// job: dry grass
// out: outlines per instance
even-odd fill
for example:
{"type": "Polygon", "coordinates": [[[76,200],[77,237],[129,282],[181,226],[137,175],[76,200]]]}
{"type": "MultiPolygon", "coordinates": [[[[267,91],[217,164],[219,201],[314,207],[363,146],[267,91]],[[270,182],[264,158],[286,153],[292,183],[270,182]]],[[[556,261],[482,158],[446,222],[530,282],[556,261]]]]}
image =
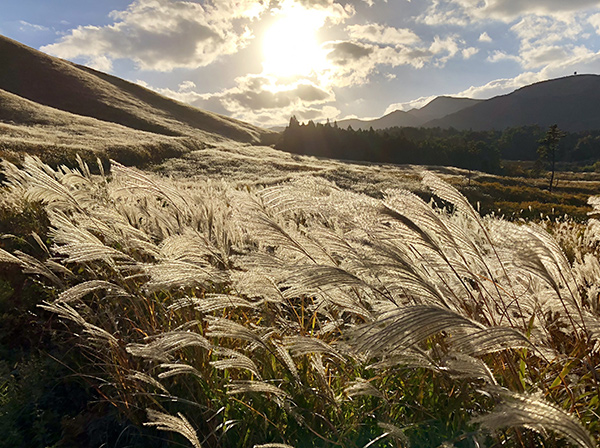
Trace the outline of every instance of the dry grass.
{"type": "MultiPolygon", "coordinates": [[[[440,209],[403,190],[388,189],[382,199],[338,188],[321,177],[342,168],[341,164],[311,160],[317,166],[330,168],[311,176],[298,174],[264,189],[241,178],[230,181],[162,178],[115,165],[110,178],[90,176],[88,169],[55,171],[30,158],[21,169],[4,164],[14,196],[42,202],[52,224],[52,258],[45,263],[22,254],[1,252],[2,262],[14,264],[39,277],[59,298],[43,306],[61,319],[90,359],[83,372],[104,382],[98,385],[108,399],[134,419],[149,420],[149,424],[180,434],[195,446],[251,446],[256,444],[302,446],[440,446],[443,442],[461,446],[555,446],[565,440],[575,446],[592,447],[600,434],[598,380],[594,372],[600,361],[597,341],[600,330],[598,291],[597,221],[554,228],[555,238],[538,225],[513,223],[496,217],[481,218],[457,190],[432,174],[423,174],[423,185],[453,209],[440,209]],[[560,245],[571,251],[567,259],[560,245]]],[[[238,163],[251,163],[251,155],[269,150],[253,147],[238,163]]]]}
{"type": "MultiPolygon", "coordinates": [[[[218,141],[231,140],[256,143],[264,136],[268,136],[270,132],[230,118],[197,109],[164,97],[145,88],[109,75],[56,58],[52,57],[0,35],[0,55],[3,63],[0,67],[0,89],[12,93],[40,104],[77,115],[96,118],[103,121],[120,124],[133,129],[170,136],[186,136],[201,140],[209,139],[218,141]]],[[[28,125],[26,120],[19,124],[28,125]]]]}

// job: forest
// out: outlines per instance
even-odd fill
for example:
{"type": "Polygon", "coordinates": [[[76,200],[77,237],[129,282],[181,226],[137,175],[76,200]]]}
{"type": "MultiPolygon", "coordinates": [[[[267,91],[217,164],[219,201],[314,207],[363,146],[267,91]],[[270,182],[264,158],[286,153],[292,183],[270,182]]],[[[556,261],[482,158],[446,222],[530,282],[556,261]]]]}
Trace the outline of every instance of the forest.
{"type": "MultiPolygon", "coordinates": [[[[391,128],[376,131],[371,129],[367,131],[339,128],[336,123],[316,124],[311,121],[303,125],[293,116],[276,147],[291,153],[349,160],[383,163],[451,166],[490,173],[501,174],[503,170],[502,160],[521,161],[540,161],[538,170],[544,167],[538,150],[547,130],[536,125],[514,127],[501,131],[459,131],[455,129],[425,128],[391,128]]],[[[556,162],[568,164],[571,169],[580,168],[595,169],[591,165],[600,158],[600,131],[584,131],[575,133],[566,133],[559,143],[556,154],[556,162]]]]}

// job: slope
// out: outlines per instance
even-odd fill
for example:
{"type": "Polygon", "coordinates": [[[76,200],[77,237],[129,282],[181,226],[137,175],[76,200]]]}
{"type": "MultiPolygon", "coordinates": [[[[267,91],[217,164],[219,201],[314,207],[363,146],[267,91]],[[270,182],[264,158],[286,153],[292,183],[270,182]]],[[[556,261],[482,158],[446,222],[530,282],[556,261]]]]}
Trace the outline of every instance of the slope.
{"type": "Polygon", "coordinates": [[[270,132],[243,122],[212,113],[203,111],[167,98],[142,87],[118,78],[50,56],[0,35],[0,88],[37,103],[75,114],[115,123],[134,129],[169,136],[188,136],[211,141],[234,140],[239,142],[258,143],[262,137],[270,132]]]}
{"type": "Polygon", "coordinates": [[[0,157],[18,160],[19,154],[26,153],[36,155],[51,163],[63,163],[72,161],[77,153],[85,159],[92,160],[97,157],[114,159],[123,163],[135,165],[159,161],[165,158],[181,155],[191,150],[200,149],[203,145],[199,139],[187,136],[174,137],[130,128],[118,124],[73,114],[44,106],[0,89],[0,157]]]}
{"type": "Polygon", "coordinates": [[[554,124],[567,131],[575,131],[600,129],[600,75],[575,75],[541,82],[527,86],[507,95],[500,96],[484,101],[440,119],[427,122],[425,126],[430,127],[455,128],[461,130],[501,130],[510,127],[535,124],[545,127],[554,124]]]}

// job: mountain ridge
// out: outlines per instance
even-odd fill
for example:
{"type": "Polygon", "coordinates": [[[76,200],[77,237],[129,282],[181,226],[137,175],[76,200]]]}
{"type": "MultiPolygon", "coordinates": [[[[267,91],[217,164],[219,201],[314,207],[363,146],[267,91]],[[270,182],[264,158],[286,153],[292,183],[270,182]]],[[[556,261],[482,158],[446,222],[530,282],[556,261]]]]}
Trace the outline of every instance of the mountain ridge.
{"type": "Polygon", "coordinates": [[[551,79],[524,86],[510,93],[484,100],[449,96],[438,96],[421,108],[404,111],[398,110],[372,120],[351,119],[338,121],[337,125],[345,129],[349,126],[356,130],[367,130],[371,128],[378,130],[394,127],[433,127],[480,131],[493,130],[501,130],[511,127],[531,125],[546,127],[555,124],[567,131],[579,131],[600,129],[600,92],[600,75],[590,74],[580,74],[551,79]]]}
{"type": "Polygon", "coordinates": [[[342,120],[337,122],[338,126],[345,128],[349,126],[356,130],[367,130],[372,127],[375,130],[379,130],[394,127],[419,127],[432,120],[443,117],[449,114],[471,106],[483,100],[447,96],[443,95],[435,98],[421,108],[415,108],[408,111],[397,110],[383,116],[383,117],[371,120],[350,119],[342,120]]]}
{"type": "Polygon", "coordinates": [[[425,127],[455,128],[459,130],[500,130],[515,126],[534,125],[545,127],[556,124],[562,129],[567,131],[600,130],[600,75],[582,74],[547,80],[525,86],[505,95],[497,96],[442,118],[430,121],[424,124],[425,127]]]}

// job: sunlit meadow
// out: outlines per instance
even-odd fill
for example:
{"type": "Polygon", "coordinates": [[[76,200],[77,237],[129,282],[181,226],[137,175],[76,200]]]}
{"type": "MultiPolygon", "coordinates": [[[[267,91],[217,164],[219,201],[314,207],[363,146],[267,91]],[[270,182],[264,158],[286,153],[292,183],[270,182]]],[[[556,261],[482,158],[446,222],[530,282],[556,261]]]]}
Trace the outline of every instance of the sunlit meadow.
{"type": "Polygon", "coordinates": [[[207,179],[175,180],[113,163],[110,172],[93,175],[82,161],[79,169],[52,168],[29,156],[20,168],[4,161],[6,183],[1,206],[18,210],[39,203],[50,223],[49,239],[35,238],[38,256],[0,250],[0,264],[19,267],[43,285],[47,293],[42,308],[55,316],[54,326],[66,331],[63,337],[85,356],[75,368],[132,422],[161,429],[171,442],[196,447],[402,447],[563,446],[594,447],[599,434],[598,337],[600,332],[598,239],[600,223],[592,216],[585,225],[569,221],[537,223],[513,222],[491,215],[482,217],[456,189],[432,173],[421,172],[422,187],[439,199],[429,203],[407,190],[388,188],[380,198],[345,190],[322,178],[300,175],[261,187],[207,179]]]}

